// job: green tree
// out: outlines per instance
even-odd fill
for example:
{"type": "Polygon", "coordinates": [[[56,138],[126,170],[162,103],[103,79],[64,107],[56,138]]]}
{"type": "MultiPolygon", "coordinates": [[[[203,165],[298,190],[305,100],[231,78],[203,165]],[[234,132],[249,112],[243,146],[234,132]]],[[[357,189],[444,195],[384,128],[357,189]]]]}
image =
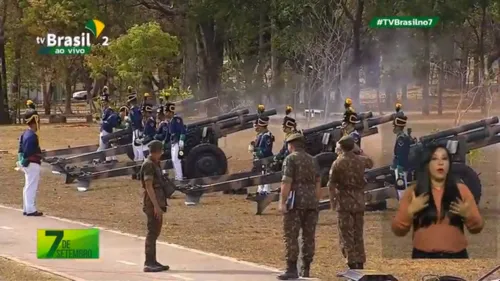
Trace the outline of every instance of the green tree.
{"type": "Polygon", "coordinates": [[[140,25],[136,25],[129,29],[127,33],[110,42],[109,48],[99,48],[96,53],[86,57],[86,64],[92,71],[93,77],[116,74],[119,78],[128,83],[134,85],[143,84],[147,90],[151,91],[154,83],[161,91],[163,87],[161,79],[155,78],[153,74],[160,68],[172,62],[179,54],[179,42],[177,38],[163,31],[160,25],[156,22],[151,22],[140,25]]]}

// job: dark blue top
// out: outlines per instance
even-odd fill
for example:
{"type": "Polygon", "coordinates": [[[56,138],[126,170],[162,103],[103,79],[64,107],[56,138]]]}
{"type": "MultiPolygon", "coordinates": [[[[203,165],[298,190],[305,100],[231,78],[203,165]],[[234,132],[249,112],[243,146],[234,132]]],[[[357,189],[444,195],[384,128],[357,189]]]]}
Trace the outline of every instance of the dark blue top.
{"type": "Polygon", "coordinates": [[[121,123],[121,119],[119,115],[115,112],[113,112],[106,118],[108,119],[103,120],[103,122],[100,129],[108,133],[112,133],[114,128],[116,128],[120,127],[121,123]]]}
{"type": "Polygon", "coordinates": [[[171,143],[175,143],[179,142],[180,139],[184,140],[185,135],[186,133],[186,129],[183,123],[183,122],[182,118],[176,115],[174,115],[172,119],[171,119],[169,123],[169,127],[170,139],[171,143]]]}
{"type": "Polygon", "coordinates": [[[41,151],[37,134],[31,129],[27,129],[20,137],[20,142],[19,153],[22,153],[25,161],[29,161],[30,163],[34,163],[41,164],[41,151]]]}
{"type": "Polygon", "coordinates": [[[357,144],[360,149],[361,147],[361,136],[358,131],[355,130],[348,135],[351,136],[356,144],[357,144]]]}
{"type": "Polygon", "coordinates": [[[133,130],[138,130],[142,131],[144,128],[143,129],[142,118],[143,120],[141,109],[136,105],[135,105],[130,108],[129,115],[130,122],[133,130]]]}
{"type": "Polygon", "coordinates": [[[154,139],[156,134],[156,122],[154,118],[153,117],[149,117],[144,123],[143,140],[143,144],[145,144],[154,139]]]}
{"type": "Polygon", "coordinates": [[[274,138],[269,130],[263,133],[258,134],[255,143],[255,151],[257,158],[261,159],[273,156],[273,151],[272,153],[274,138]]]}
{"type": "Polygon", "coordinates": [[[168,141],[166,142],[170,141],[166,139],[169,135],[169,123],[166,121],[161,121],[157,129],[155,137],[154,136],[155,140],[164,141],[168,141]]]}
{"type": "Polygon", "coordinates": [[[103,121],[107,119],[114,111],[109,107],[108,107],[104,109],[103,112],[101,120],[103,121]]]}
{"type": "Polygon", "coordinates": [[[394,154],[393,165],[396,169],[399,166],[403,168],[403,170],[407,170],[409,167],[409,159],[410,147],[412,143],[412,140],[410,136],[404,132],[400,132],[397,136],[395,145],[394,150],[394,154]]]}

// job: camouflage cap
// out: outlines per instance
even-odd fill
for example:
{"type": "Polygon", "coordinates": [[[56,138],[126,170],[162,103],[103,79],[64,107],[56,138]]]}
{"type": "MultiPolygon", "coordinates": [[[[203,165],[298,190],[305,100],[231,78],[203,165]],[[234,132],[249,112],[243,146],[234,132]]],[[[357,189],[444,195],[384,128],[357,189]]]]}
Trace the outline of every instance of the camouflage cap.
{"type": "Polygon", "coordinates": [[[148,145],[149,150],[151,153],[158,152],[162,152],[163,150],[163,146],[162,142],[157,140],[152,140],[148,145]]]}
{"type": "Polygon", "coordinates": [[[286,142],[300,141],[304,141],[304,136],[300,132],[296,132],[291,134],[286,138],[286,142]]]}
{"type": "Polygon", "coordinates": [[[345,135],[347,136],[343,136],[338,142],[342,149],[346,151],[350,151],[354,149],[355,145],[355,141],[354,140],[350,135],[345,135]]]}

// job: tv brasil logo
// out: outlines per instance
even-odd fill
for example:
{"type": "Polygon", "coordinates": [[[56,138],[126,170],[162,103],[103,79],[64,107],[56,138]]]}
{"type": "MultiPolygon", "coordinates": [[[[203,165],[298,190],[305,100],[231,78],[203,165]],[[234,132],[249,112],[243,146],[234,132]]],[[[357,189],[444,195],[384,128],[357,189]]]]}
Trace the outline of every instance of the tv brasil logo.
{"type": "MultiPolygon", "coordinates": [[[[36,40],[37,44],[43,45],[39,50],[39,54],[60,55],[82,55],[90,53],[91,49],[91,34],[98,40],[105,27],[104,23],[96,19],[88,21],[84,28],[90,32],[83,32],[77,36],[59,36],[50,32],[44,37],[37,37],[36,40]]],[[[109,38],[106,36],[101,36],[101,46],[109,46],[109,38]]]]}

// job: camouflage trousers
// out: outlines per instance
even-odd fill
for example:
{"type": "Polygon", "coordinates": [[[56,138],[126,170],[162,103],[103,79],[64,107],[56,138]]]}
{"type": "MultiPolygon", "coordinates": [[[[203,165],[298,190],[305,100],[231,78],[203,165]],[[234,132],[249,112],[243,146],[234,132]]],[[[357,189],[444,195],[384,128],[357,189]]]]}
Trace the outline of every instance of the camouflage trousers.
{"type": "Polygon", "coordinates": [[[146,212],[147,218],[147,232],[145,242],[145,265],[150,265],[154,264],[157,260],[156,259],[156,242],[161,232],[162,224],[163,220],[162,216],[158,219],[154,216],[153,212],[146,212]]]}
{"type": "Polygon", "coordinates": [[[337,212],[338,224],[339,241],[341,250],[343,255],[347,260],[347,264],[358,263],[365,263],[366,259],[364,245],[364,236],[363,232],[364,222],[364,212],[337,212]]]}
{"type": "Polygon", "coordinates": [[[284,214],[283,220],[285,251],[285,258],[287,262],[297,262],[299,255],[299,242],[298,240],[300,231],[302,228],[302,255],[304,263],[311,263],[315,253],[315,234],[318,217],[318,211],[314,209],[293,209],[284,214]]]}

